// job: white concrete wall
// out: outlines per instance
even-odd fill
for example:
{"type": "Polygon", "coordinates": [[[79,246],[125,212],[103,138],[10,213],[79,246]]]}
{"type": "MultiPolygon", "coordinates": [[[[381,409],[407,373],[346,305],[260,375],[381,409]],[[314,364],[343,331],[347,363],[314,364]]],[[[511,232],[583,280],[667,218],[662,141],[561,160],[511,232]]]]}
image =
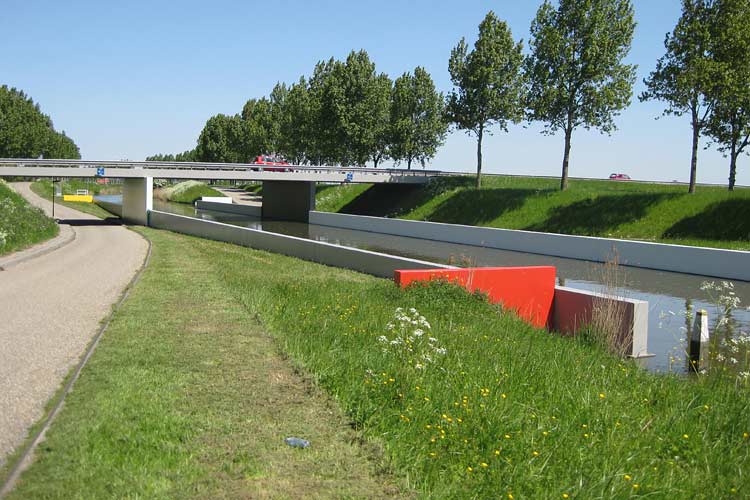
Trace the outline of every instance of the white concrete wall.
{"type": "Polygon", "coordinates": [[[207,196],[203,196],[200,201],[216,203],[230,204],[233,202],[231,198],[226,196],[213,196],[215,197],[207,196]]]}
{"type": "Polygon", "coordinates": [[[209,239],[227,242],[258,249],[270,251],[336,267],[346,268],[381,277],[392,279],[396,269],[418,269],[453,268],[445,265],[330,244],[296,237],[283,235],[211,221],[203,220],[156,211],[150,213],[150,226],[160,229],[164,229],[209,239]]]}
{"type": "Polygon", "coordinates": [[[195,203],[196,208],[200,210],[208,210],[256,217],[260,218],[262,210],[260,206],[256,206],[233,204],[229,204],[221,202],[220,203],[200,200],[195,203]]]}
{"type": "Polygon", "coordinates": [[[123,186],[122,211],[122,218],[126,223],[142,225],[148,225],[148,213],[153,207],[153,178],[148,177],[144,178],[132,178],[124,179],[123,186]]]}
{"type": "Polygon", "coordinates": [[[750,281],[750,252],[610,239],[480,227],[330,213],[310,212],[310,223],[320,225],[448,242],[606,263],[616,254],[621,265],[702,275],[721,278],[750,281]]]}

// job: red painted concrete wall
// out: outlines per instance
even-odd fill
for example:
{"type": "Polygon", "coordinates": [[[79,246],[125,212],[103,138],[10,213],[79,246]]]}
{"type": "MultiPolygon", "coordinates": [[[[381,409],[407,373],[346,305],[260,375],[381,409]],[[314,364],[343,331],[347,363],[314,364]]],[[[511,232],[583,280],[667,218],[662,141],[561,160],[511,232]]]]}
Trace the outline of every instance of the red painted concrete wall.
{"type": "Polygon", "coordinates": [[[403,288],[416,281],[423,281],[437,279],[446,279],[456,283],[472,292],[478,290],[487,294],[491,303],[502,303],[504,308],[515,310],[519,316],[537,327],[547,327],[551,314],[555,286],[556,268],[551,266],[532,267],[473,268],[450,270],[437,269],[429,270],[396,270],[394,278],[396,284],[403,288]]]}

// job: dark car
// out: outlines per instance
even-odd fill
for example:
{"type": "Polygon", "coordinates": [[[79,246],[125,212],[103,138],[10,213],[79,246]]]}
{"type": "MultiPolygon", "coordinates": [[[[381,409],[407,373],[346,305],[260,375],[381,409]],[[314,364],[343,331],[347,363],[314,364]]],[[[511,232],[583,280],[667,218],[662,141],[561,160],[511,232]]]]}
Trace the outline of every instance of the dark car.
{"type": "Polygon", "coordinates": [[[609,177],[610,180],[631,180],[630,176],[626,174],[620,173],[612,173],[609,177]]]}

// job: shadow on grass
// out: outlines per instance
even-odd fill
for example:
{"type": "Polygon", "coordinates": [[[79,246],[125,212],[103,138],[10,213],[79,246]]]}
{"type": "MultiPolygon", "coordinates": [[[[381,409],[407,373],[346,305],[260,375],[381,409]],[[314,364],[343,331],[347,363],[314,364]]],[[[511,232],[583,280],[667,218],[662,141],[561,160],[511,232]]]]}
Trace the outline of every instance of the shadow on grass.
{"type": "Polygon", "coordinates": [[[551,216],[542,222],[523,228],[532,231],[585,235],[599,235],[626,223],[632,222],[642,218],[646,215],[648,208],[667,199],[677,196],[676,194],[656,193],[652,194],[632,194],[600,196],[592,199],[585,199],[557,209],[551,216]]]}
{"type": "Polygon", "coordinates": [[[462,177],[444,177],[438,178],[425,185],[393,184],[375,184],[341,209],[339,213],[385,217],[393,217],[408,213],[426,203],[433,198],[447,191],[462,187],[472,186],[474,182],[473,178],[461,176],[462,177]]]}
{"type": "Polygon", "coordinates": [[[746,241],[750,240],[750,199],[732,199],[711,204],[702,212],[696,215],[682,219],[664,232],[663,238],[691,238],[721,240],[742,240],[746,241]]]}
{"type": "Polygon", "coordinates": [[[117,217],[109,217],[104,219],[60,219],[59,223],[77,227],[80,226],[119,226],[123,224],[122,219],[117,217]]]}
{"type": "Polygon", "coordinates": [[[458,192],[438,205],[429,217],[429,221],[447,223],[471,225],[480,225],[491,222],[505,213],[520,208],[528,197],[539,195],[541,191],[534,189],[512,189],[496,188],[498,189],[464,190],[458,192]]]}

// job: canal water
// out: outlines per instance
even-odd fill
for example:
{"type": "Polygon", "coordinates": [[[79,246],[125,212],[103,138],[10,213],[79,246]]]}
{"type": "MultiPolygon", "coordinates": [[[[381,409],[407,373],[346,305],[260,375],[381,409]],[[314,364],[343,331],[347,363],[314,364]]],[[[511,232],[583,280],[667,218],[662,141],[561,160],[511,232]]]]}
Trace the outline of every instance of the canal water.
{"type": "MultiPolygon", "coordinates": [[[[695,310],[706,309],[709,313],[709,325],[712,330],[718,316],[716,304],[717,297],[700,289],[704,282],[723,283],[719,279],[701,276],[619,266],[617,282],[622,287],[608,288],[606,283],[612,281],[605,265],[590,262],[471,246],[299,223],[263,220],[237,215],[211,211],[200,211],[188,205],[166,202],[154,199],[154,209],[167,212],[271,232],[423,260],[462,266],[518,266],[551,265],[556,266],[559,284],[575,288],[615,294],[629,298],[648,301],[649,307],[649,350],[654,356],[641,361],[646,368],[654,371],[683,373],[686,369],[686,311],[689,304],[695,310]]],[[[750,282],[736,281],[733,290],[740,301],[740,307],[733,312],[736,330],[750,333],[750,282]]]]}

